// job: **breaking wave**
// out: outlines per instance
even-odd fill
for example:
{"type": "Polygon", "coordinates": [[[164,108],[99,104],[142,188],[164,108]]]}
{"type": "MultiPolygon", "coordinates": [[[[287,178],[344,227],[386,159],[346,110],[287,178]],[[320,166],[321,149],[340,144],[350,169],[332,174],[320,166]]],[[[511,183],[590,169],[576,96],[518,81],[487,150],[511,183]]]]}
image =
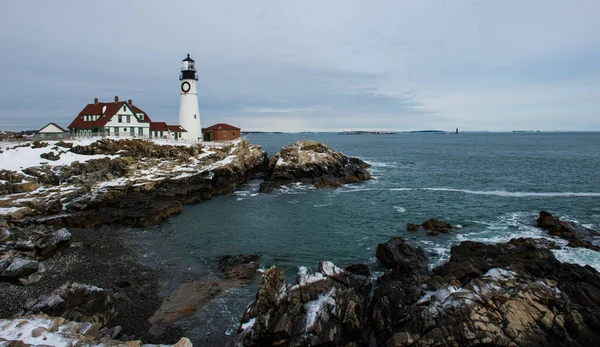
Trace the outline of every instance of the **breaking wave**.
{"type": "Polygon", "coordinates": [[[503,191],[499,190],[493,191],[486,191],[472,190],[448,188],[389,188],[385,189],[371,188],[356,188],[352,189],[348,189],[341,191],[345,193],[350,193],[368,191],[414,191],[418,190],[427,191],[432,191],[451,192],[478,195],[482,195],[504,197],[513,197],[515,198],[530,197],[600,197],[600,193],[596,192],[517,192],[503,191]]]}

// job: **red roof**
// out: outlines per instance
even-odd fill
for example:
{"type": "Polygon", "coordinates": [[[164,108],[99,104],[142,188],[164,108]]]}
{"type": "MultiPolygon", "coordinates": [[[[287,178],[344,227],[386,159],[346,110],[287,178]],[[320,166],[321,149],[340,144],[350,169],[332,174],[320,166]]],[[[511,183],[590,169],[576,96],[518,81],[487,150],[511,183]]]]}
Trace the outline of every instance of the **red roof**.
{"type": "Polygon", "coordinates": [[[100,102],[87,105],[72,122],[67,128],[73,129],[89,129],[98,127],[102,127],[126,104],[135,114],[140,113],[144,113],[144,118],[138,121],[148,123],[152,121],[143,110],[124,101],[117,102],[100,102]],[[96,121],[85,121],[85,115],[101,115],[96,121]],[[106,110],[104,114],[101,113],[105,105],[106,106],[106,110]]]}
{"type": "Polygon", "coordinates": [[[241,129],[228,124],[222,123],[218,123],[216,124],[211,126],[203,129],[204,131],[215,130],[241,130],[241,129]]]}
{"type": "Polygon", "coordinates": [[[182,126],[178,125],[167,125],[168,130],[172,132],[188,132],[182,126]]]}
{"type": "Polygon", "coordinates": [[[150,130],[153,131],[167,131],[169,130],[167,125],[166,122],[151,122],[150,125],[150,130]]]}

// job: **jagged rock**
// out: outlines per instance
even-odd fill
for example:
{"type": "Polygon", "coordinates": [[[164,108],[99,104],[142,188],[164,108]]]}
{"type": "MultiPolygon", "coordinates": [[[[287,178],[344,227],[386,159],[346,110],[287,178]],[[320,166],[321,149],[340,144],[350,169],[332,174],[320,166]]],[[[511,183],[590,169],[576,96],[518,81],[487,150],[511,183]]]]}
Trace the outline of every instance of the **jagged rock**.
{"type": "Polygon", "coordinates": [[[446,276],[452,276],[464,283],[469,280],[475,278],[493,268],[504,268],[508,267],[534,273],[538,276],[543,277],[552,272],[560,263],[553,255],[550,250],[534,239],[522,238],[510,240],[508,243],[495,244],[486,244],[478,242],[468,241],[464,241],[459,245],[451,247],[450,261],[433,270],[436,274],[446,276]]]}
{"type": "Polygon", "coordinates": [[[16,250],[25,251],[31,251],[35,249],[35,245],[33,241],[31,240],[20,240],[15,243],[14,247],[16,250]]]}
{"type": "Polygon", "coordinates": [[[164,334],[167,328],[182,318],[191,314],[201,309],[207,303],[215,298],[221,291],[221,287],[215,282],[210,282],[196,281],[189,283],[185,283],[180,286],[165,299],[160,307],[149,320],[152,325],[150,333],[155,336],[160,336],[164,334]]]}
{"type": "Polygon", "coordinates": [[[28,207],[24,206],[20,207],[12,207],[3,215],[1,216],[9,220],[17,220],[21,219],[27,215],[31,214],[32,210],[28,207]]]}
{"type": "MultiPolygon", "coordinates": [[[[40,346],[82,346],[115,347],[141,347],[143,342],[139,340],[127,341],[119,341],[100,333],[100,323],[80,322],[70,321],[60,317],[49,317],[45,315],[31,315],[12,319],[0,319],[0,345],[5,346],[17,347],[40,346]]],[[[182,338],[172,347],[192,347],[191,341],[186,338],[182,338]]],[[[160,346],[169,347],[170,345],[161,344],[160,346]]]]}
{"type": "Polygon", "coordinates": [[[10,265],[10,261],[6,259],[2,259],[1,261],[0,259],[0,274],[10,265]]]}
{"type": "MultiPolygon", "coordinates": [[[[73,146],[71,152],[88,155],[101,154],[118,156],[90,160],[86,162],[74,162],[70,165],[60,166],[36,166],[21,170],[45,188],[14,200],[0,200],[0,207],[13,207],[3,210],[0,216],[17,222],[21,225],[42,223],[59,226],[88,227],[116,224],[130,226],[148,226],[158,223],[173,214],[181,213],[184,204],[194,203],[210,199],[214,196],[232,193],[236,188],[261,172],[268,164],[268,157],[260,146],[250,145],[247,140],[242,140],[233,145],[206,151],[201,146],[170,146],[137,139],[126,139],[118,141],[104,139],[86,146],[73,146]],[[149,175],[145,172],[151,169],[154,173],[149,175]],[[223,159],[223,163],[217,164],[219,158],[223,159]]],[[[26,176],[10,172],[0,172],[0,176],[5,175],[22,181],[26,176]]],[[[9,193],[9,187],[1,185],[0,194],[9,193]]]]}
{"type": "Polygon", "coordinates": [[[358,344],[363,345],[368,342],[369,336],[365,334],[367,302],[371,286],[364,276],[354,275],[328,262],[322,262],[318,265],[321,272],[310,274],[305,271],[300,273],[292,286],[284,283],[285,274],[281,268],[272,267],[264,273],[263,281],[255,300],[243,318],[239,333],[231,344],[237,346],[290,345],[297,346],[303,345],[312,346],[327,345],[334,346],[358,344]]]}
{"type": "Polygon", "coordinates": [[[258,254],[253,254],[249,255],[231,255],[219,257],[218,262],[218,267],[224,274],[226,278],[231,279],[247,280],[253,277],[259,267],[258,261],[260,257],[258,254]]]}
{"type": "Polygon", "coordinates": [[[414,231],[418,230],[422,227],[424,229],[429,230],[428,235],[436,236],[442,233],[448,233],[454,230],[458,229],[458,227],[450,224],[450,223],[444,221],[440,221],[435,219],[428,219],[420,225],[411,223],[407,223],[406,227],[408,231],[414,231]]]}
{"type": "Polygon", "coordinates": [[[42,236],[35,241],[35,246],[38,252],[40,259],[48,259],[61,249],[67,246],[70,242],[71,234],[67,229],[63,228],[50,233],[52,234],[42,236]]]}
{"type": "Polygon", "coordinates": [[[414,247],[408,244],[406,240],[400,237],[396,237],[391,239],[385,243],[380,243],[377,248],[376,253],[376,257],[385,267],[393,269],[396,273],[408,276],[413,275],[423,275],[429,272],[427,263],[428,259],[422,248],[414,247]]]}
{"type": "Polygon", "coordinates": [[[61,317],[80,322],[97,322],[104,326],[111,320],[115,312],[113,307],[112,300],[107,291],[99,287],[77,283],[66,283],[49,294],[27,303],[25,309],[27,315],[42,313],[55,317],[61,317]]]}
{"type": "Polygon", "coordinates": [[[338,187],[344,184],[367,180],[371,177],[370,173],[365,169],[371,166],[357,158],[350,158],[340,152],[333,151],[327,145],[313,141],[298,141],[289,146],[282,147],[280,152],[276,153],[270,161],[267,176],[260,186],[260,192],[269,192],[278,187],[295,182],[303,182],[311,184],[318,188],[327,187],[338,187]]]}
{"type": "Polygon", "coordinates": [[[373,308],[371,319],[378,345],[408,346],[413,344],[421,346],[446,345],[472,346],[490,344],[501,346],[574,345],[596,345],[600,340],[600,336],[593,331],[600,313],[596,313],[600,300],[600,274],[592,268],[558,262],[545,245],[556,247],[553,243],[529,239],[514,239],[505,244],[490,245],[466,241],[452,248],[450,261],[433,271],[437,276],[421,278],[417,277],[394,277],[384,276],[380,278],[371,304],[373,308]],[[581,283],[586,283],[586,288],[581,288],[581,283]]]}
{"type": "Polygon", "coordinates": [[[344,268],[347,272],[368,277],[370,276],[370,271],[368,266],[364,264],[354,264],[347,266],[344,268]]]}
{"type": "Polygon", "coordinates": [[[35,148],[41,148],[49,146],[50,145],[46,142],[44,142],[37,140],[31,144],[31,148],[37,149],[35,148]]]}
{"type": "Polygon", "coordinates": [[[407,223],[406,228],[409,231],[416,231],[420,229],[421,225],[412,223],[407,223]]]}
{"type": "Polygon", "coordinates": [[[3,242],[7,240],[11,237],[11,234],[9,230],[5,228],[0,228],[0,242],[3,242]]]}
{"type": "Polygon", "coordinates": [[[563,221],[546,211],[541,211],[537,220],[536,221],[538,227],[548,230],[548,234],[552,236],[557,236],[569,241],[567,246],[572,247],[581,247],[590,249],[596,251],[600,251],[600,246],[595,245],[588,241],[583,239],[573,226],[568,223],[563,221]]]}
{"type": "Polygon", "coordinates": [[[411,246],[399,237],[378,246],[378,259],[393,269],[378,278],[370,301],[370,283],[355,280],[366,277],[354,275],[328,262],[319,262],[319,272],[313,274],[303,270],[292,285],[285,284],[283,270],[273,267],[265,272],[262,284],[253,303],[242,319],[238,334],[230,345],[241,346],[278,345],[308,346],[312,345],[333,346],[482,346],[583,346],[600,345],[600,275],[593,267],[562,263],[555,259],[549,248],[556,248],[556,243],[547,240],[522,238],[495,245],[466,241],[452,248],[450,261],[428,273],[423,249],[411,246]]]}
{"type": "Polygon", "coordinates": [[[53,161],[59,160],[60,158],[60,154],[57,154],[53,152],[49,152],[40,154],[40,155],[41,158],[53,161]]]}
{"type": "Polygon", "coordinates": [[[38,261],[19,258],[14,258],[6,268],[0,274],[0,278],[5,277],[3,278],[13,279],[24,278],[38,271],[39,264],[38,261]]]}

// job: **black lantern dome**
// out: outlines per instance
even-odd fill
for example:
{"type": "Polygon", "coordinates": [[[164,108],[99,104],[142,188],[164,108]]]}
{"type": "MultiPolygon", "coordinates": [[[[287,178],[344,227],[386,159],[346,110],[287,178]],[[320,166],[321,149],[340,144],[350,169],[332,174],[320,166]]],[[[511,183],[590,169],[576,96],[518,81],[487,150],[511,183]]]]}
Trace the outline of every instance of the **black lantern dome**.
{"type": "Polygon", "coordinates": [[[196,73],[195,65],[195,61],[191,58],[189,54],[187,54],[187,57],[182,61],[182,65],[180,77],[180,80],[191,79],[198,80],[196,73]]]}

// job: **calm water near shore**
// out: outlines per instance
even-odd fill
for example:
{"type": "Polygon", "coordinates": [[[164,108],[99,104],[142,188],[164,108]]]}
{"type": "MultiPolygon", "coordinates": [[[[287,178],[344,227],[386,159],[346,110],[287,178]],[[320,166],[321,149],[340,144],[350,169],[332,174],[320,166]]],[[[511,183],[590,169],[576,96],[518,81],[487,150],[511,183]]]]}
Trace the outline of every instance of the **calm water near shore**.
{"type": "MultiPolygon", "coordinates": [[[[370,163],[375,179],[335,190],[317,190],[301,185],[293,185],[272,194],[258,194],[259,181],[251,182],[231,195],[216,198],[212,201],[185,207],[184,212],[157,226],[147,229],[126,230],[126,234],[148,264],[167,270],[163,283],[164,295],[184,281],[215,278],[217,255],[260,253],[263,267],[284,266],[290,278],[301,265],[315,269],[318,261],[331,259],[338,267],[360,262],[376,267],[375,250],[377,244],[397,235],[412,239],[429,252],[432,266],[448,259],[450,246],[464,240],[499,242],[515,237],[546,237],[545,232],[535,227],[535,219],[540,210],[547,210],[563,219],[600,231],[600,133],[466,133],[458,135],[412,134],[382,135],[286,134],[278,135],[248,135],[250,142],[260,144],[272,155],[282,146],[303,139],[320,141],[350,156],[356,156],[370,163]],[[431,237],[419,232],[406,232],[405,223],[421,223],[429,218],[443,219],[463,227],[456,233],[431,237]]],[[[206,309],[182,323],[194,341],[218,345],[235,329],[237,321],[256,292],[259,279],[246,286],[230,288],[206,309]]],[[[600,253],[582,249],[569,249],[555,252],[559,260],[591,265],[600,270],[600,253]]],[[[600,245],[600,236],[593,240],[600,245]]]]}

